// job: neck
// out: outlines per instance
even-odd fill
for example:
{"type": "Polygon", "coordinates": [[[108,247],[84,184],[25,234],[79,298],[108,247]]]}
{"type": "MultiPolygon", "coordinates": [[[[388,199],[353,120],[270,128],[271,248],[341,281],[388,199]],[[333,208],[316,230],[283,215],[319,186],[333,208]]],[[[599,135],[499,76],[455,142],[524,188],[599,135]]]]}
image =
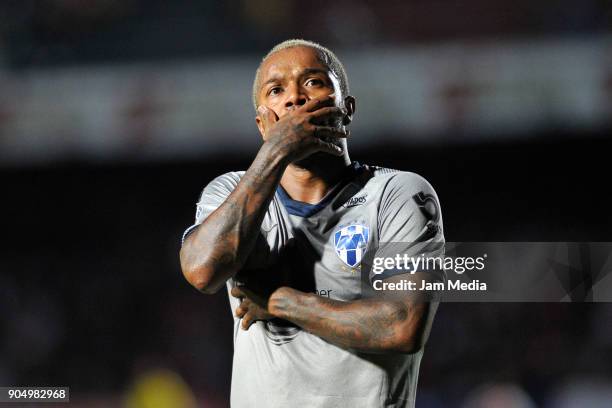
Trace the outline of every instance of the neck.
{"type": "Polygon", "coordinates": [[[350,161],[348,154],[338,157],[331,156],[324,153],[316,153],[302,161],[290,164],[286,169],[281,179],[280,184],[292,199],[311,204],[317,204],[328,193],[333,186],[345,177],[350,161]]]}

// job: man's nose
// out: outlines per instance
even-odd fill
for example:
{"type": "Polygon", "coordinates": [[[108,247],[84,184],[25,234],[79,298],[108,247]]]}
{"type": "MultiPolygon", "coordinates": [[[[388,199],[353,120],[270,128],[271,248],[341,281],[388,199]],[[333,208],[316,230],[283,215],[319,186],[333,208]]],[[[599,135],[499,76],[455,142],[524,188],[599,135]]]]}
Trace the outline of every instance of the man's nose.
{"type": "Polygon", "coordinates": [[[285,107],[288,109],[294,109],[305,104],[307,100],[306,95],[302,91],[299,86],[294,85],[289,88],[287,94],[287,98],[285,102],[285,107]]]}

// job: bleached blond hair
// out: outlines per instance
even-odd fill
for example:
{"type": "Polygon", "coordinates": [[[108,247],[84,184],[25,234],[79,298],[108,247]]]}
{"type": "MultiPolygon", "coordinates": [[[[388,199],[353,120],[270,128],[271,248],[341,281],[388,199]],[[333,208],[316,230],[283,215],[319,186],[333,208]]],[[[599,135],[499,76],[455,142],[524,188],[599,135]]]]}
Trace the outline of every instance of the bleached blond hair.
{"type": "Polygon", "coordinates": [[[252,103],[256,112],[258,105],[257,100],[257,96],[259,92],[260,84],[261,67],[266,59],[277,52],[290,48],[299,47],[307,47],[315,49],[319,54],[322,60],[333,73],[338,77],[340,89],[344,96],[349,95],[349,88],[347,75],[343,65],[336,55],[329,49],[317,43],[302,39],[289,39],[278,44],[271,49],[262,59],[256,72],[252,90],[252,103]]]}

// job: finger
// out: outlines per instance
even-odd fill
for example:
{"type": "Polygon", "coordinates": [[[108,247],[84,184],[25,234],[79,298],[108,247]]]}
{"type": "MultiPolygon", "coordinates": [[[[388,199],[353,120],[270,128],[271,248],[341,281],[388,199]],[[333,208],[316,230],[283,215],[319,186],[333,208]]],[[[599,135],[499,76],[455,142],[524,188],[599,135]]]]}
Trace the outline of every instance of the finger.
{"type": "Polygon", "coordinates": [[[230,292],[231,296],[238,298],[242,298],[246,296],[245,295],[240,288],[235,286],[235,287],[232,288],[230,292]]]}
{"type": "Polygon", "coordinates": [[[251,325],[255,322],[255,320],[252,315],[247,313],[243,319],[241,325],[242,329],[247,330],[249,329],[251,325]]]}
{"type": "Polygon", "coordinates": [[[307,112],[312,112],[324,107],[329,107],[334,106],[335,102],[335,96],[336,95],[332,94],[327,96],[313,99],[305,103],[301,108],[303,110],[307,112]]]}
{"type": "Polygon", "coordinates": [[[343,123],[341,123],[345,126],[349,125],[352,121],[352,117],[350,115],[346,114],[343,117],[343,123]]]}
{"type": "Polygon", "coordinates": [[[347,115],[346,110],[335,106],[327,107],[321,108],[311,113],[310,118],[310,122],[314,119],[327,116],[332,117],[336,117],[344,119],[347,115]]]}
{"type": "Polygon", "coordinates": [[[246,314],[247,311],[248,310],[240,306],[236,309],[235,313],[236,317],[241,318],[246,314]]]}
{"type": "Polygon", "coordinates": [[[242,286],[241,289],[242,292],[245,297],[245,300],[251,301],[252,300],[256,302],[261,299],[261,296],[256,292],[252,290],[246,286],[242,286]]]}
{"type": "Polygon", "coordinates": [[[339,129],[339,128],[331,126],[315,126],[314,133],[317,137],[327,137],[346,138],[350,135],[350,131],[348,129],[344,128],[339,129]]]}
{"type": "Polygon", "coordinates": [[[340,156],[343,154],[343,149],[335,144],[318,139],[316,139],[316,143],[319,151],[326,152],[333,155],[340,156]]]}
{"type": "Polygon", "coordinates": [[[268,121],[269,124],[272,124],[278,121],[279,119],[279,118],[274,110],[271,109],[266,107],[266,117],[268,121]]]}

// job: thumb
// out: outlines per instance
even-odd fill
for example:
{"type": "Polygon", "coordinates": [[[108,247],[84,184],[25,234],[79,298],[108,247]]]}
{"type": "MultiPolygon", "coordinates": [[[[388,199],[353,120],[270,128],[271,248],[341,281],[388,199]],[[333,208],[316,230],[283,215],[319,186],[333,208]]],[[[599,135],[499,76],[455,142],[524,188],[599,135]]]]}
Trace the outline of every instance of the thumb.
{"type": "Polygon", "coordinates": [[[264,126],[264,130],[267,130],[269,127],[271,125],[277,121],[277,117],[274,111],[263,105],[261,105],[257,109],[264,126]]]}
{"type": "Polygon", "coordinates": [[[260,119],[261,120],[264,131],[266,130],[268,126],[267,109],[266,107],[262,105],[257,108],[258,116],[260,119]]]}

